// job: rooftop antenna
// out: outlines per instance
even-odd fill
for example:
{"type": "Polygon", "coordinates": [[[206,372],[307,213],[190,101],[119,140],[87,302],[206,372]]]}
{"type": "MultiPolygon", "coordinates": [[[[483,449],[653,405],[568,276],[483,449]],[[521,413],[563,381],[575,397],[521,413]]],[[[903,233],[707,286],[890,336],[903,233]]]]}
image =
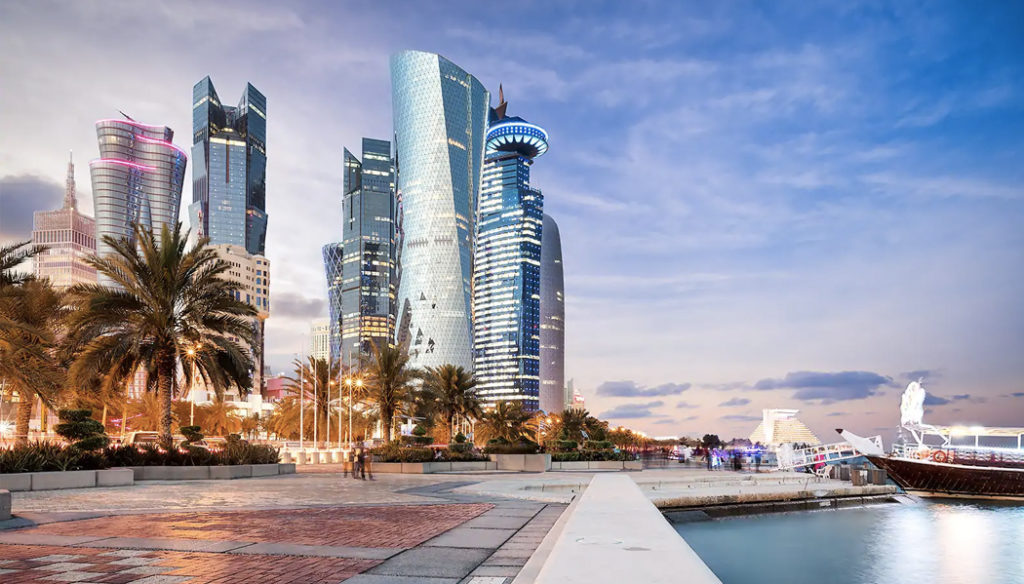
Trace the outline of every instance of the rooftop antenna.
{"type": "Polygon", "coordinates": [[[494,108],[494,112],[497,119],[502,119],[506,117],[507,102],[505,100],[503,93],[503,89],[502,84],[499,83],[499,102],[498,107],[494,108]]]}
{"type": "Polygon", "coordinates": [[[137,121],[132,118],[132,117],[120,110],[118,110],[119,113],[127,119],[133,122],[137,121]]]}

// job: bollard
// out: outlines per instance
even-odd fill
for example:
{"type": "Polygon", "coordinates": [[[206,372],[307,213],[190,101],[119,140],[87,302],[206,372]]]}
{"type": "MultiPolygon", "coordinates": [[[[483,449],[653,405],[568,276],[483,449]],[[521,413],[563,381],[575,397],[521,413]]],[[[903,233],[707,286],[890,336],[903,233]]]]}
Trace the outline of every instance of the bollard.
{"type": "Polygon", "coordinates": [[[301,465],[307,464],[306,463],[306,453],[303,451],[298,451],[295,456],[296,456],[296,464],[301,465]]]}
{"type": "Polygon", "coordinates": [[[870,472],[870,484],[875,485],[885,485],[887,482],[887,472],[883,469],[872,469],[870,472]]]}

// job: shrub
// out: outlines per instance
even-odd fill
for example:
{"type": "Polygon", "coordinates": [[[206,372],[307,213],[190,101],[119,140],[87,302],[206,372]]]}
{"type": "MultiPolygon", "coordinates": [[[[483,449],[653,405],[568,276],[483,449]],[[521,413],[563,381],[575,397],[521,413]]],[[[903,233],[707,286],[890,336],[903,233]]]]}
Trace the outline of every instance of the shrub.
{"type": "Polygon", "coordinates": [[[469,449],[456,449],[453,447],[458,446],[457,444],[441,451],[443,461],[460,462],[483,461],[490,460],[487,456],[469,449]]]}
{"type": "Polygon", "coordinates": [[[61,422],[55,426],[56,433],[66,439],[73,447],[82,452],[94,451],[105,448],[109,443],[109,439],[105,433],[105,429],[101,423],[91,418],[91,410],[85,409],[63,409],[58,412],[61,422]]]}
{"type": "Polygon", "coordinates": [[[417,435],[413,435],[411,436],[401,436],[399,440],[400,444],[411,446],[414,445],[428,445],[433,443],[433,438],[429,436],[417,435]]]}
{"type": "Polygon", "coordinates": [[[427,448],[420,448],[408,446],[404,446],[398,443],[392,442],[392,443],[370,450],[376,462],[427,462],[435,460],[433,451],[427,448]]]}
{"type": "Polygon", "coordinates": [[[472,452],[474,448],[472,444],[464,443],[453,443],[445,450],[455,453],[467,453],[472,452]]]}
{"type": "Polygon", "coordinates": [[[230,441],[223,451],[215,453],[199,447],[183,448],[166,451],[154,443],[140,446],[125,445],[106,448],[102,451],[84,451],[75,446],[66,446],[53,443],[39,442],[0,450],[0,473],[36,472],[103,469],[113,467],[148,466],[186,466],[264,464],[279,462],[279,450],[266,445],[255,445],[243,440],[230,441]]]}
{"type": "Polygon", "coordinates": [[[634,460],[633,455],[627,452],[617,452],[610,450],[582,450],[584,451],[564,452],[558,452],[552,453],[552,461],[563,462],[586,461],[617,461],[634,460]]]}
{"type": "Polygon", "coordinates": [[[107,468],[109,465],[103,456],[97,453],[87,452],[74,447],[54,443],[42,442],[35,442],[25,445],[20,445],[9,448],[0,449],[0,473],[42,472],[76,470],[91,470],[107,468]]]}
{"type": "Polygon", "coordinates": [[[546,443],[553,452],[570,452],[578,450],[578,442],[571,440],[554,440],[546,443]]]}
{"type": "Polygon", "coordinates": [[[456,434],[454,438],[454,442],[458,444],[462,444],[466,442],[468,438],[462,433],[460,432],[456,434]]]}
{"type": "Polygon", "coordinates": [[[614,450],[614,445],[611,441],[598,440],[589,440],[584,442],[582,450],[614,450]]]}
{"type": "Polygon", "coordinates": [[[581,460],[582,453],[578,451],[571,451],[567,452],[553,452],[551,456],[553,462],[573,462],[581,460]]]}
{"type": "Polygon", "coordinates": [[[488,443],[484,450],[485,454],[533,454],[538,452],[539,448],[537,444],[531,442],[509,443],[502,443],[496,441],[488,443]]]}
{"type": "Polygon", "coordinates": [[[423,426],[418,424],[414,428],[412,432],[413,436],[426,436],[427,430],[423,426]]]}

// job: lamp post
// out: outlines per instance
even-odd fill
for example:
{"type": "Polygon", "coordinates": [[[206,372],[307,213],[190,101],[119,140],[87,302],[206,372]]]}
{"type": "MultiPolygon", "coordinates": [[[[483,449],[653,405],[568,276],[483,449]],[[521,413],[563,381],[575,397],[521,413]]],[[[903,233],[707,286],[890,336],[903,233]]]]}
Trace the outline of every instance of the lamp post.
{"type": "Polygon", "coordinates": [[[194,396],[195,374],[195,363],[198,352],[202,347],[201,343],[197,343],[192,347],[190,347],[186,350],[186,354],[190,361],[191,365],[189,380],[190,419],[189,426],[194,426],[194,396]]]}

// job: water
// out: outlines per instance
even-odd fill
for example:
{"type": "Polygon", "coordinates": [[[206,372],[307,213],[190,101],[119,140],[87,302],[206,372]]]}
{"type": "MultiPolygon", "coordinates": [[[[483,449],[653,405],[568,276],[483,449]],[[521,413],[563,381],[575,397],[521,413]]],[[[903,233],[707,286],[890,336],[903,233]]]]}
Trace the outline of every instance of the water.
{"type": "Polygon", "coordinates": [[[800,512],[733,518],[675,525],[677,530],[725,584],[1024,584],[1024,505],[950,501],[931,501],[913,505],[886,505],[834,511],[800,512]]]}

